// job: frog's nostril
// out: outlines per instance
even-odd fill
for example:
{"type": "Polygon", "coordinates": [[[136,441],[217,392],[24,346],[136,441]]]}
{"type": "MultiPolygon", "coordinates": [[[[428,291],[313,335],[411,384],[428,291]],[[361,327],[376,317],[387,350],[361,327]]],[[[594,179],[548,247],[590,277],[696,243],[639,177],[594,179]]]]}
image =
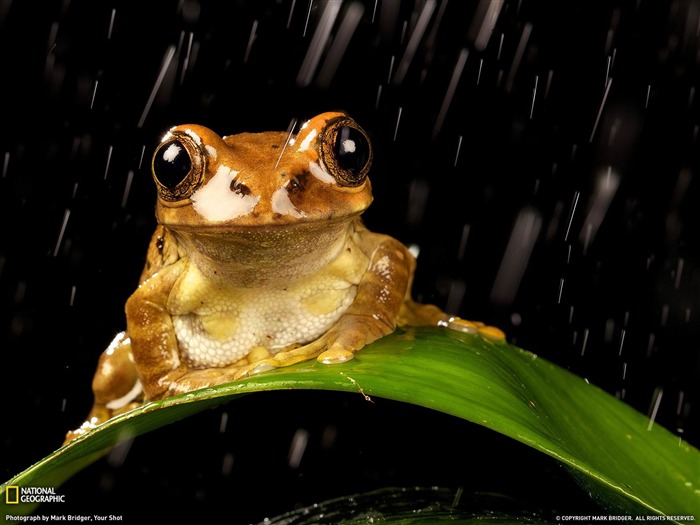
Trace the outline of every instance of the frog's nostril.
{"type": "Polygon", "coordinates": [[[230,186],[230,190],[235,193],[242,196],[246,196],[251,194],[251,191],[248,186],[234,179],[231,182],[230,186]]]}

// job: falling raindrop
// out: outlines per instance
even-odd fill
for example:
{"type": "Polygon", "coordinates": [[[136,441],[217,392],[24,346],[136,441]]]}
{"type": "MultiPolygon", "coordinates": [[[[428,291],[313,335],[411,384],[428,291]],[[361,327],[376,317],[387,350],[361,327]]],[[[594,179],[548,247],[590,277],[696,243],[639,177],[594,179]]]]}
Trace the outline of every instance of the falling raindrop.
{"type": "Polygon", "coordinates": [[[648,109],[649,102],[651,90],[651,85],[650,83],[647,87],[646,99],[645,100],[645,109],[648,109]]]}
{"type": "Polygon", "coordinates": [[[188,42],[186,52],[182,67],[180,80],[180,84],[183,84],[185,76],[191,66],[191,62],[193,55],[193,43],[194,33],[189,31],[188,42]]]}
{"type": "Polygon", "coordinates": [[[681,415],[682,413],[684,401],[685,393],[682,389],[678,394],[678,401],[676,409],[676,415],[681,415]]]}
{"type": "Polygon", "coordinates": [[[226,477],[230,476],[233,469],[234,463],[234,455],[230,452],[226,452],[223,457],[221,471],[222,476],[226,477]]]}
{"type": "Polygon", "coordinates": [[[253,23],[244,56],[243,63],[247,63],[248,61],[253,44],[257,37],[258,20],[256,18],[253,23]]]}
{"type": "Polygon", "coordinates": [[[467,60],[469,54],[467,48],[462,48],[454,68],[450,82],[445,95],[433,129],[432,135],[434,139],[439,133],[442,127],[451,103],[460,78],[467,60]]]}
{"type": "Polygon", "coordinates": [[[566,233],[565,234],[564,241],[568,241],[568,239],[572,223],[578,202],[581,193],[577,190],[574,194],[573,202],[570,209],[569,216],[566,233]]]}
{"type": "Polygon", "coordinates": [[[395,60],[395,55],[392,55],[390,59],[390,61],[388,73],[387,83],[390,83],[394,66],[395,60]]]}
{"type": "Polygon", "coordinates": [[[330,85],[332,80],[350,41],[360,21],[364,11],[364,7],[358,2],[354,2],[346,9],[337,32],[334,37],[318,76],[317,82],[320,87],[326,88],[330,85]]]}
{"type": "Polygon", "coordinates": [[[663,388],[657,387],[652,394],[652,398],[650,406],[649,422],[647,427],[647,431],[651,431],[654,425],[656,419],[663,395],[663,388]]]}
{"type": "MultiPolygon", "coordinates": [[[[325,6],[313,36],[310,42],[303,62],[298,73],[296,81],[298,86],[305,87],[310,85],[317,68],[326,45],[330,37],[331,31],[341,7],[342,2],[328,2],[325,6]]],[[[303,33],[306,34],[306,27],[303,33]]],[[[311,2],[308,7],[311,8],[311,2]]]]}
{"type": "Polygon", "coordinates": [[[531,105],[529,118],[531,119],[533,118],[535,103],[537,91],[538,81],[539,78],[536,74],[535,78],[534,87],[533,86],[531,105]]]}
{"type": "Polygon", "coordinates": [[[378,86],[375,104],[375,109],[378,109],[383,86],[381,84],[378,86]]]}
{"type": "Polygon", "coordinates": [[[426,0],[424,4],[417,22],[414,27],[405,50],[394,77],[393,82],[398,85],[402,84],[408,71],[410,65],[418,48],[419,44],[428,25],[436,4],[435,0],[426,0]]]}
{"type": "Polygon", "coordinates": [[[458,261],[462,261],[464,257],[469,236],[471,228],[469,224],[465,224],[462,229],[458,251],[457,255],[458,261]]]}
{"type": "Polygon", "coordinates": [[[482,51],[486,49],[499,15],[503,6],[503,0],[480,0],[478,4],[470,26],[468,32],[469,39],[473,41],[475,49],[482,51]]]}
{"type": "Polygon", "coordinates": [[[138,169],[141,169],[145,153],[145,145],[142,145],[140,156],[138,164],[138,169]]]}
{"type": "Polygon", "coordinates": [[[170,45],[166,51],[157,77],[151,92],[137,125],[138,129],[142,127],[158,92],[169,67],[175,54],[176,48],[174,45],[170,45]]]}
{"type": "Polygon", "coordinates": [[[601,117],[608,97],[613,80],[612,76],[608,80],[606,84],[604,94],[596,117],[589,139],[589,143],[592,143],[601,117]]]}
{"type": "Polygon", "coordinates": [[[678,261],[677,266],[675,280],[674,285],[675,289],[679,289],[680,287],[681,276],[682,276],[684,264],[684,258],[680,257],[678,261]]]}
{"type": "Polygon", "coordinates": [[[463,139],[463,135],[459,135],[458,140],[458,142],[456,152],[453,166],[456,167],[458,162],[461,148],[463,139]]]}
{"type": "MultiPolygon", "coordinates": [[[[314,0],[309,0],[309,2],[306,15],[304,27],[302,36],[305,37],[307,32],[310,17],[312,9],[313,1],[314,0]]],[[[291,11],[290,13],[290,20],[291,18],[291,11]]]]}
{"type": "Polygon", "coordinates": [[[531,23],[526,23],[523,29],[519,43],[509,70],[506,82],[505,90],[508,92],[512,91],[513,84],[518,70],[533,27],[531,23]]]}
{"type": "Polygon", "coordinates": [[[579,238],[586,248],[590,245],[590,242],[594,239],[601,224],[617,191],[619,184],[619,177],[616,173],[612,171],[612,167],[609,166],[605,175],[600,175],[597,180],[592,200],[579,238]]]}
{"type": "Polygon", "coordinates": [[[549,69],[548,75],[543,98],[546,100],[548,99],[551,87],[553,76],[553,70],[549,69]]]}
{"type": "Polygon", "coordinates": [[[621,335],[619,347],[618,356],[620,356],[622,355],[623,347],[625,340],[626,330],[624,329],[621,330],[621,335]]]}
{"type": "Polygon", "coordinates": [[[97,78],[94,82],[94,86],[90,103],[90,109],[93,109],[97,91],[99,81],[97,78]]]}
{"type": "Polygon", "coordinates": [[[614,320],[610,318],[606,320],[604,336],[604,341],[608,344],[612,343],[615,326],[614,320]]]}
{"type": "Polygon", "coordinates": [[[565,279],[560,277],[558,295],[557,300],[557,304],[561,304],[562,294],[563,294],[565,279]]]}
{"type": "Polygon", "coordinates": [[[582,346],[580,355],[583,357],[585,353],[588,341],[589,335],[589,330],[590,329],[586,328],[584,330],[582,346]]]}
{"type": "Polygon", "coordinates": [[[297,469],[300,465],[309,440],[309,433],[306,429],[298,428],[292,439],[288,456],[288,463],[290,468],[297,469]]]}
{"type": "Polygon", "coordinates": [[[491,301],[500,304],[510,304],[513,300],[524,274],[533,249],[541,228],[542,220],[540,213],[533,209],[527,208],[519,213],[514,225],[497,273],[491,293],[491,301]]]}
{"type": "Polygon", "coordinates": [[[124,190],[121,203],[121,208],[125,208],[132,184],[134,175],[134,170],[129,170],[128,172],[124,190]]]}
{"type": "Polygon", "coordinates": [[[114,7],[111,11],[111,14],[108,29],[107,38],[109,41],[112,37],[112,36],[114,25],[116,14],[116,10],[114,7]]]}
{"type": "Polygon", "coordinates": [[[287,137],[285,143],[282,148],[274,169],[276,170],[287,147],[291,139],[295,128],[297,124],[297,118],[292,118],[288,126],[287,131],[287,137]]]}
{"type": "Polygon", "coordinates": [[[403,107],[399,107],[398,110],[397,118],[393,137],[393,141],[395,142],[397,138],[399,126],[401,118],[402,112],[403,107]]]}
{"type": "Polygon", "coordinates": [[[227,412],[222,412],[221,417],[219,429],[219,433],[225,433],[226,431],[229,418],[229,416],[227,412]]]}
{"type": "Polygon", "coordinates": [[[107,178],[110,165],[113,151],[113,147],[111,144],[108,149],[107,158],[105,169],[104,173],[103,180],[106,180],[107,178]]]}
{"type": "Polygon", "coordinates": [[[290,27],[296,3],[296,0],[292,0],[288,16],[286,25],[286,29],[289,29],[290,27]]]}
{"type": "Polygon", "coordinates": [[[56,244],[54,250],[53,255],[55,258],[58,254],[60,247],[62,243],[66,228],[70,216],[71,210],[66,208],[60,230],[56,244]]]}
{"type": "Polygon", "coordinates": [[[654,349],[655,339],[655,335],[654,333],[650,333],[647,346],[647,351],[646,356],[647,358],[651,357],[652,353],[654,349]]]}

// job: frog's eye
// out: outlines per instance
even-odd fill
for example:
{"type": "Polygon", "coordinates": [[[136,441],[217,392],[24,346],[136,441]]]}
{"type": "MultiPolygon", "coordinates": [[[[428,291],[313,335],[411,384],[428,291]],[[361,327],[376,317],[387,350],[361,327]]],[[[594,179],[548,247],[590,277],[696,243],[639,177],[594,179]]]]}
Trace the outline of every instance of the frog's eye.
{"type": "Polygon", "coordinates": [[[340,117],[330,121],[324,129],[320,144],[320,153],[325,167],[341,186],[360,186],[366,180],[372,159],[372,153],[371,144],[366,133],[350,117],[340,117]]]}
{"type": "Polygon", "coordinates": [[[187,198],[199,184],[203,170],[203,159],[197,146],[190,137],[185,135],[173,134],[170,138],[161,143],[157,148],[153,156],[152,167],[153,176],[158,188],[159,194],[164,200],[173,201],[187,198]]]}

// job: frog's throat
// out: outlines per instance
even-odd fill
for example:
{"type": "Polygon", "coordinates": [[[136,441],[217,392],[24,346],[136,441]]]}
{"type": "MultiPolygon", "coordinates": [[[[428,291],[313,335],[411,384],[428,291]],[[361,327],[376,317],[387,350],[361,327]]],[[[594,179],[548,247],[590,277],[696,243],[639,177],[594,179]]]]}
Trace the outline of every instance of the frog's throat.
{"type": "Polygon", "coordinates": [[[253,228],[239,231],[235,230],[226,231],[205,229],[194,232],[175,230],[174,234],[185,247],[191,262],[204,274],[212,278],[218,278],[248,286],[253,286],[271,282],[282,283],[288,280],[296,280],[315,273],[333,261],[345,247],[356,228],[356,222],[329,222],[322,225],[314,223],[305,228],[300,226],[280,228],[253,228]]]}

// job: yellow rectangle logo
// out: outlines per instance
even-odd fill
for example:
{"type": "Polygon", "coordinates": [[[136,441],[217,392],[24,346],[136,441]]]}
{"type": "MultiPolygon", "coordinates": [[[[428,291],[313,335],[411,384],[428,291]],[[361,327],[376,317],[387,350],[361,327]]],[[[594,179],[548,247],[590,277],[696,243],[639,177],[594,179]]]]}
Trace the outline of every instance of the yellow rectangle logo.
{"type": "Polygon", "coordinates": [[[19,486],[7,486],[5,493],[5,500],[6,504],[19,504],[19,486]]]}

